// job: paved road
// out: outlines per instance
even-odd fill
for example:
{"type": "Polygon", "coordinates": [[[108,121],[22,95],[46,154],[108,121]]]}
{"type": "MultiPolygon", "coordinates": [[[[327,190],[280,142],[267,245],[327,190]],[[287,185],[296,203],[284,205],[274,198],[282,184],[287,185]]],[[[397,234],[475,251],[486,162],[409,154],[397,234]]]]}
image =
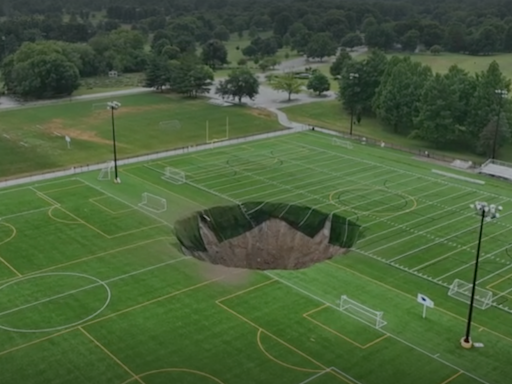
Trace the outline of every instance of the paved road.
{"type": "MultiPolygon", "coordinates": [[[[317,97],[304,93],[305,94],[294,95],[292,102],[287,102],[287,95],[273,90],[269,87],[265,85],[260,85],[260,93],[255,100],[248,103],[250,105],[256,107],[277,109],[288,105],[292,105],[334,99],[336,95],[332,92],[326,93],[325,97],[317,97]]],[[[0,109],[12,109],[60,103],[69,101],[90,100],[134,94],[153,91],[147,88],[131,88],[124,90],[69,97],[70,98],[48,100],[31,102],[25,102],[19,101],[9,96],[0,96],[0,109]]],[[[304,57],[287,60],[277,66],[275,70],[269,73],[277,73],[289,70],[302,70],[307,67],[312,67],[324,65],[332,61],[333,58],[329,58],[323,61],[310,61],[304,57]]],[[[355,56],[359,55],[367,51],[366,47],[359,47],[350,53],[355,56]]],[[[264,75],[259,75],[260,81],[264,81],[264,75]]],[[[211,97],[216,97],[213,91],[209,93],[211,97]]]]}

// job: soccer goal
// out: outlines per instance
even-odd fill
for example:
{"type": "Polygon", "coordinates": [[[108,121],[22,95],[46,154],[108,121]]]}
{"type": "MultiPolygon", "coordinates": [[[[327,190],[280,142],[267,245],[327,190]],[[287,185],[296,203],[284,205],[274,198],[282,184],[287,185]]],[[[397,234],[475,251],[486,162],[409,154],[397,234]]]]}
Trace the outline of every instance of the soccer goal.
{"type": "Polygon", "coordinates": [[[332,144],[335,145],[343,147],[349,149],[353,149],[353,146],[351,142],[342,140],[335,138],[332,139],[332,144]]]}
{"type": "Polygon", "coordinates": [[[142,202],[138,204],[139,206],[156,213],[159,213],[163,212],[167,210],[167,201],[163,198],[147,193],[143,193],[142,196],[142,202]]]}
{"type": "MultiPolygon", "coordinates": [[[[459,279],[456,279],[452,284],[449,290],[448,295],[461,301],[468,303],[470,303],[472,287],[472,284],[466,282],[459,279]]],[[[492,305],[493,295],[491,291],[476,287],[475,292],[474,306],[481,309],[487,309],[492,305]]]]}
{"type": "Polygon", "coordinates": [[[91,109],[92,111],[107,110],[108,108],[108,103],[104,102],[105,103],[96,103],[92,104],[91,109]]]}
{"type": "Polygon", "coordinates": [[[373,310],[355,301],[350,299],[346,295],[342,295],[340,301],[340,311],[341,311],[369,325],[378,329],[382,327],[387,324],[383,319],[383,312],[373,310]]]}
{"type": "Polygon", "coordinates": [[[209,121],[210,120],[206,121],[206,143],[210,144],[214,144],[215,142],[224,141],[229,139],[229,119],[230,118],[226,117],[226,124],[224,128],[222,128],[221,133],[213,133],[211,128],[210,127],[209,121]]]}
{"type": "Polygon", "coordinates": [[[165,129],[172,130],[176,130],[181,128],[181,125],[179,121],[177,120],[171,120],[169,121],[162,121],[159,123],[159,127],[165,129]]]}
{"type": "Polygon", "coordinates": [[[162,179],[170,182],[176,184],[181,184],[185,183],[186,179],[185,177],[185,173],[179,170],[175,169],[171,167],[166,167],[164,176],[162,176],[162,179]]]}
{"type": "Polygon", "coordinates": [[[111,174],[114,168],[114,162],[112,161],[102,166],[104,167],[100,170],[100,174],[98,176],[98,180],[102,181],[111,179],[111,174]]]}

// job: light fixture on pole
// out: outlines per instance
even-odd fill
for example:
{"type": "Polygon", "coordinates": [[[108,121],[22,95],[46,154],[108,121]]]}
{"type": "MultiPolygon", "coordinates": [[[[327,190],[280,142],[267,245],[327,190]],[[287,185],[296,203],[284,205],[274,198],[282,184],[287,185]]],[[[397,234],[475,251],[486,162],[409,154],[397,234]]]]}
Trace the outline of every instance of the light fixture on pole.
{"type": "Polygon", "coordinates": [[[482,239],[484,223],[499,218],[499,213],[502,209],[502,206],[490,205],[485,202],[477,202],[470,207],[475,210],[481,218],[480,223],[479,236],[477,246],[476,257],[475,261],[473,278],[469,309],[466,330],[465,336],[462,338],[461,343],[462,347],[469,349],[473,346],[471,338],[471,327],[473,312],[479,263],[482,239]]]}
{"type": "Polygon", "coordinates": [[[115,125],[114,111],[120,108],[121,104],[117,101],[107,102],[107,107],[111,112],[111,120],[112,130],[113,146],[114,168],[114,181],[115,183],[119,183],[121,182],[118,175],[117,156],[116,142],[115,125]]]}
{"type": "MultiPolygon", "coordinates": [[[[350,135],[351,137],[353,133],[353,129],[354,111],[354,106],[352,101],[351,106],[351,111],[350,130],[350,135]]],[[[359,78],[359,74],[355,73],[350,73],[349,76],[349,78],[352,84],[352,80],[357,79],[359,78]]]]}
{"type": "Polygon", "coordinates": [[[505,90],[495,90],[496,95],[497,95],[499,100],[498,103],[498,112],[497,117],[496,126],[493,143],[492,155],[491,159],[496,159],[497,145],[498,138],[498,134],[500,127],[500,120],[502,109],[502,105],[503,101],[508,95],[507,91],[505,90]]]}

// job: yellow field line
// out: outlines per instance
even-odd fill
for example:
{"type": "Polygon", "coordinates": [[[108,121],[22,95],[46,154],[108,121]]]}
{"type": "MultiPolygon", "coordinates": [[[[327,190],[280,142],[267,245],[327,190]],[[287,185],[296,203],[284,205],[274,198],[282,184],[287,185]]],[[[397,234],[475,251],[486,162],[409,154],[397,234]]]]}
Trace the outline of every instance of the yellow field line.
{"type": "MultiPolygon", "coordinates": [[[[402,295],[416,300],[416,297],[386,284],[351,269],[329,261],[325,262],[333,266],[347,271],[369,281],[371,281],[376,284],[398,293],[402,295]]],[[[487,328],[474,322],[473,323],[474,325],[481,328],[486,331],[506,340],[512,343],[512,338],[508,337],[497,332],[487,328]]],[[[444,313],[462,321],[465,322],[468,320],[464,318],[440,307],[436,306],[433,310],[438,310],[444,313]]]]}
{"type": "Polygon", "coordinates": [[[55,208],[60,209],[62,210],[60,206],[54,205],[49,209],[48,214],[51,219],[56,221],[59,222],[67,224],[82,224],[78,221],[73,221],[61,219],[56,218],[53,214],[53,211],[55,208]]]}
{"type": "Polygon", "coordinates": [[[222,279],[227,276],[221,276],[221,277],[209,280],[181,290],[177,291],[171,293],[122,310],[100,318],[93,320],[76,327],[71,328],[37,340],[32,341],[28,343],[14,347],[4,351],[0,351],[0,356],[4,355],[23,348],[36,344],[67,333],[76,330],[80,327],[84,327],[119,315],[149,305],[192,290],[206,285],[222,279]]]}
{"type": "Polygon", "coordinates": [[[87,186],[87,184],[83,183],[82,184],[70,186],[69,187],[59,188],[47,191],[41,192],[39,193],[51,193],[55,192],[60,191],[82,187],[87,186]]]}
{"type": "Polygon", "coordinates": [[[231,298],[250,291],[261,287],[277,281],[276,279],[271,279],[255,286],[253,286],[244,290],[240,291],[225,297],[217,300],[217,302],[220,302],[231,298]]]}
{"type": "Polygon", "coordinates": [[[492,287],[510,278],[511,276],[512,278],[512,274],[508,275],[496,281],[491,284],[489,284],[486,288],[490,289],[492,287]]]}
{"type": "Polygon", "coordinates": [[[136,229],[121,233],[114,235],[108,236],[109,239],[118,238],[116,237],[124,236],[130,234],[140,232],[149,229],[162,226],[168,224],[160,223],[159,224],[155,224],[150,226],[148,226],[141,228],[136,229]]]}
{"type": "Polygon", "coordinates": [[[452,381],[458,377],[462,374],[464,373],[461,371],[457,373],[448,379],[441,383],[442,384],[447,384],[452,381]]]}
{"type": "Polygon", "coordinates": [[[19,277],[22,277],[21,273],[20,273],[6,261],[1,257],[0,256],[0,261],[13,272],[19,277]]]}
{"type": "Polygon", "coordinates": [[[108,355],[120,366],[132,376],[136,380],[141,384],[145,384],[139,377],[117,358],[109,351],[98,341],[82,328],[78,327],[79,330],[96,345],[108,355]]]}
{"type": "Polygon", "coordinates": [[[101,204],[96,201],[96,200],[103,199],[111,196],[106,195],[98,197],[89,199],[90,202],[96,205],[102,209],[110,213],[111,214],[115,215],[128,212],[131,211],[132,211],[136,208],[129,208],[122,210],[115,212],[117,211],[113,211],[101,204]]]}

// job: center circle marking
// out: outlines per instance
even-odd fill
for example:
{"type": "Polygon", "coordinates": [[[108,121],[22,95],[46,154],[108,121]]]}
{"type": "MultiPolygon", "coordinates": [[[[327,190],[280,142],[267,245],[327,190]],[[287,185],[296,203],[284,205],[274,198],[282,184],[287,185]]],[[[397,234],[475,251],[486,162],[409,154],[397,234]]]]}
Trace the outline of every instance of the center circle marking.
{"type": "Polygon", "coordinates": [[[95,284],[94,284],[45,299],[0,313],[0,322],[2,315],[14,312],[41,303],[47,302],[55,298],[58,298],[69,295],[98,286],[103,286],[108,294],[105,302],[101,308],[91,315],[77,322],[62,326],[44,329],[20,329],[4,326],[0,324],[0,329],[2,329],[13,332],[27,333],[50,332],[72,327],[83,323],[95,317],[103,311],[108,305],[111,299],[111,292],[106,283],[94,277],[77,273],[55,272],[53,273],[47,273],[28,276],[17,279],[9,282],[0,287],[1,290],[9,286],[22,281],[45,276],[72,276],[84,278],[95,281],[95,284]]]}

